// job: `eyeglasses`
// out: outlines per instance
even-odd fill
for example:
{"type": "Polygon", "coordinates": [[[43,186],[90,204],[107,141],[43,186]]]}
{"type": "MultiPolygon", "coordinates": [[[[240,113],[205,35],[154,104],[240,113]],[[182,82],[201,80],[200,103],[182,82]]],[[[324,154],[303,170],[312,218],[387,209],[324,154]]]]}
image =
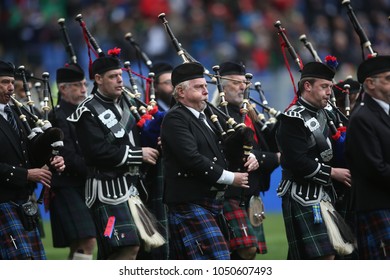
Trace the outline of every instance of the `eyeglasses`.
{"type": "Polygon", "coordinates": [[[76,82],[72,83],[68,83],[69,86],[73,86],[81,88],[81,87],[85,86],[87,88],[89,84],[86,82],[76,82]]]}
{"type": "Polygon", "coordinates": [[[371,78],[374,79],[379,79],[383,78],[387,81],[390,81],[390,76],[387,72],[386,74],[381,74],[372,76],[371,78]]]}
{"type": "Polygon", "coordinates": [[[159,84],[172,85],[172,81],[169,79],[170,80],[166,80],[162,82],[157,83],[159,84]]]}

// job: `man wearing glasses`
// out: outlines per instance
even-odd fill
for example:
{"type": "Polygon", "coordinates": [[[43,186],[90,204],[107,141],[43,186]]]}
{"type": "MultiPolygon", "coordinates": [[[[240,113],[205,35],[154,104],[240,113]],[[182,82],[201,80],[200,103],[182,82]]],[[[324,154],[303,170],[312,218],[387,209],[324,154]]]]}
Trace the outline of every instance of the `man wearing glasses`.
{"type": "Polygon", "coordinates": [[[161,62],[156,64],[152,67],[151,72],[155,73],[154,79],[156,100],[160,111],[168,111],[171,105],[173,93],[173,86],[171,80],[171,76],[173,68],[169,63],[161,62]]]}
{"type": "Polygon", "coordinates": [[[61,151],[67,167],[62,174],[57,173],[53,175],[53,181],[51,190],[50,209],[50,217],[53,235],[53,246],[56,248],[62,248],[69,247],[69,252],[68,259],[93,259],[93,251],[96,245],[95,228],[89,208],[85,205],[84,189],[86,178],[87,170],[84,158],[81,151],[76,134],[74,124],[66,120],[76,109],[78,105],[86,98],[87,90],[87,85],[83,70],[76,64],[72,64],[57,70],[56,80],[58,88],[58,103],[54,110],[50,115],[53,125],[61,128],[64,133],[64,146],[61,151]]]}

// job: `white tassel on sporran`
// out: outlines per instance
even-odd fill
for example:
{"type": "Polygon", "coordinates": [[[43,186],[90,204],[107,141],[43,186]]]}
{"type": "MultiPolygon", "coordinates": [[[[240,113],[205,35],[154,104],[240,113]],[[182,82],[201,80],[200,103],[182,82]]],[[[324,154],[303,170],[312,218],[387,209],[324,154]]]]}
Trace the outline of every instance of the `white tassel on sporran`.
{"type": "Polygon", "coordinates": [[[138,196],[130,196],[128,200],[128,204],[134,221],[141,238],[144,242],[144,248],[148,253],[151,249],[156,248],[162,246],[166,242],[162,235],[159,232],[156,218],[153,215],[144,205],[138,196]]]}
{"type": "Polygon", "coordinates": [[[337,253],[342,256],[351,254],[355,248],[355,241],[347,240],[346,241],[343,237],[349,236],[347,237],[353,236],[351,231],[342,218],[336,211],[331,203],[327,201],[321,201],[320,204],[321,214],[326,226],[329,238],[333,246],[337,253]],[[340,230],[340,223],[343,223],[345,226],[340,230]],[[336,217],[341,220],[336,222],[336,217]],[[341,233],[341,230],[348,231],[341,233]]]}

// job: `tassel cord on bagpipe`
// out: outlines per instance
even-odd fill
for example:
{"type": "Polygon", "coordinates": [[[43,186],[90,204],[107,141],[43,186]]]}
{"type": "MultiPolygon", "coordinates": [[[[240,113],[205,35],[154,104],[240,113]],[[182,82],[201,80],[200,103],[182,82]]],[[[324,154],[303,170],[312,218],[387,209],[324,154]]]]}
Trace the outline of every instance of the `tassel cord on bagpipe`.
{"type": "MultiPolygon", "coordinates": [[[[136,55],[138,59],[138,66],[140,73],[141,77],[143,75],[142,70],[141,63],[140,65],[141,59],[147,67],[150,72],[154,64],[152,62],[145,52],[143,52],[139,45],[134,39],[132,35],[133,34],[129,32],[125,34],[125,40],[127,40],[133,47],[136,51],[136,55]]],[[[144,83],[141,84],[143,90],[146,91],[144,83]]],[[[148,104],[148,97],[147,95],[145,99],[148,104]]]]}
{"type": "MultiPolygon", "coordinates": [[[[123,87],[123,92],[126,98],[132,98],[138,103],[138,107],[130,107],[131,112],[135,118],[139,127],[142,127],[146,121],[153,118],[147,113],[152,109],[147,105],[141,101],[140,97],[141,95],[138,91],[135,81],[132,77],[132,72],[130,68],[130,62],[125,62],[123,70],[127,72],[130,76],[130,82],[132,86],[130,91],[123,87]]],[[[79,22],[83,32],[84,38],[88,47],[89,65],[90,78],[93,80],[91,73],[92,59],[90,53],[91,49],[96,57],[105,57],[105,54],[98,44],[96,40],[92,35],[83,19],[81,14],[78,14],[75,19],[79,22]]],[[[97,86],[94,82],[94,89],[91,91],[95,91],[97,86]]]]}

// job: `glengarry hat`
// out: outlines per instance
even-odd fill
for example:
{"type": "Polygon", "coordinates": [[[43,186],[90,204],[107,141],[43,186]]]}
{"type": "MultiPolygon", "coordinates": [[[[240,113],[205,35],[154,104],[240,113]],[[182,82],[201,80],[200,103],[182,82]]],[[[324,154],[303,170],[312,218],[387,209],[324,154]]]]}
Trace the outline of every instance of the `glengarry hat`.
{"type": "Polygon", "coordinates": [[[182,82],[198,78],[203,78],[204,76],[204,68],[200,63],[194,62],[190,62],[188,63],[184,63],[174,68],[172,72],[172,84],[174,87],[182,82]]]}
{"type": "Polygon", "coordinates": [[[375,57],[369,58],[362,62],[359,66],[357,72],[357,77],[359,82],[362,83],[364,82],[366,78],[371,77],[377,74],[385,72],[390,71],[390,56],[377,56],[375,57]]]}
{"type": "Polygon", "coordinates": [[[1,61],[0,59],[0,76],[5,76],[14,77],[15,75],[15,68],[13,64],[9,62],[1,61]]]}
{"type": "Polygon", "coordinates": [[[155,75],[154,78],[157,79],[158,79],[159,76],[165,73],[169,73],[173,71],[173,67],[169,64],[164,62],[162,62],[154,64],[150,70],[151,73],[152,71],[155,75]]]}
{"type": "Polygon", "coordinates": [[[77,64],[68,64],[70,65],[65,65],[64,67],[57,69],[56,76],[56,80],[57,84],[62,83],[66,83],[77,82],[82,81],[85,77],[84,72],[81,67],[77,64]]]}
{"type": "Polygon", "coordinates": [[[232,62],[228,61],[230,62],[225,62],[219,65],[219,72],[221,76],[232,75],[245,75],[246,73],[245,66],[242,65],[234,62],[232,62]]]}
{"type": "Polygon", "coordinates": [[[114,57],[99,57],[93,62],[92,67],[92,75],[94,76],[97,74],[103,74],[108,71],[112,70],[121,69],[121,66],[120,61],[118,58],[114,57]]]}
{"type": "Polygon", "coordinates": [[[320,62],[309,62],[304,65],[304,66],[301,72],[301,79],[306,78],[315,78],[324,79],[330,81],[332,81],[335,75],[335,71],[330,67],[320,62]]]}

